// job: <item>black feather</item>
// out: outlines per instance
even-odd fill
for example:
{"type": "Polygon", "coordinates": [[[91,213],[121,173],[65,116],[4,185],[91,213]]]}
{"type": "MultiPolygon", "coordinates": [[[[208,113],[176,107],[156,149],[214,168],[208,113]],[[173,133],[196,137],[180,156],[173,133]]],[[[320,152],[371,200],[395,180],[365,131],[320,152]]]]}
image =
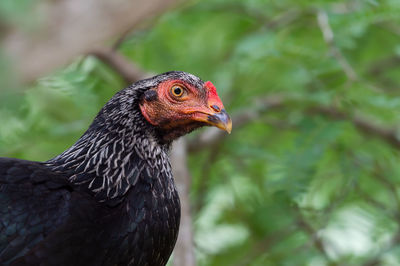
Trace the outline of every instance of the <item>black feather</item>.
{"type": "Polygon", "coordinates": [[[138,82],[116,94],[103,108],[83,136],[70,148],[55,158],[43,163],[4,158],[0,158],[0,265],[166,265],[177,238],[180,216],[180,203],[174,183],[168,158],[169,143],[162,142],[158,131],[144,119],[139,110],[139,102],[144,96],[150,99],[155,98],[149,89],[154,88],[162,81],[178,78],[201,89],[204,83],[199,78],[187,73],[174,71],[166,73],[138,82]]]}
{"type": "Polygon", "coordinates": [[[144,99],[147,101],[153,101],[157,100],[158,96],[156,91],[154,90],[147,90],[144,94],[144,99]]]}

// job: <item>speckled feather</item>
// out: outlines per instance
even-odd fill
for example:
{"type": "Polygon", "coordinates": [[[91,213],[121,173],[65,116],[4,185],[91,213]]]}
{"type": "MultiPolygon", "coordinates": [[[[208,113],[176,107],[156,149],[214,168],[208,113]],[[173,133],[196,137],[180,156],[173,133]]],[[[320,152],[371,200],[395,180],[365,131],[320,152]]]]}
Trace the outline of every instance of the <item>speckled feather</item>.
{"type": "Polygon", "coordinates": [[[142,117],[138,105],[145,91],[168,79],[180,79],[200,89],[204,87],[204,82],[191,74],[176,71],[166,73],[138,82],[116,94],[101,110],[90,127],[73,146],[58,156],[44,163],[4,158],[0,158],[0,265],[165,265],[174,247],[178,232],[180,216],[180,203],[171,172],[171,168],[168,157],[170,143],[165,143],[159,139],[159,132],[142,117]]]}

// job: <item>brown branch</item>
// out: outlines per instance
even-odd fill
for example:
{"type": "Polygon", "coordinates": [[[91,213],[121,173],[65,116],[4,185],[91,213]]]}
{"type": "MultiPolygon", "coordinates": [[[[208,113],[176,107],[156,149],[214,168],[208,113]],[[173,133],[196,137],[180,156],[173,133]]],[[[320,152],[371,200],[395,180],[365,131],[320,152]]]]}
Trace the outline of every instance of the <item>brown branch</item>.
{"type": "Polygon", "coordinates": [[[111,47],[112,47],[113,50],[118,50],[121,46],[131,35],[135,31],[141,31],[139,32],[148,31],[152,26],[153,28],[154,24],[158,21],[158,17],[154,17],[153,19],[146,20],[145,22],[140,24],[141,25],[135,25],[135,24],[130,27],[115,40],[111,47]]]}
{"type": "Polygon", "coordinates": [[[185,138],[181,138],[174,142],[171,154],[171,160],[173,171],[181,201],[181,219],[178,239],[174,250],[174,254],[173,258],[175,266],[192,266],[196,265],[194,253],[192,220],[191,215],[189,192],[191,184],[191,177],[187,165],[187,146],[185,138]]]}
{"type": "Polygon", "coordinates": [[[117,51],[120,47],[125,41],[128,37],[129,35],[132,31],[132,30],[130,27],[129,29],[124,32],[124,33],[120,35],[118,39],[116,40],[112,46],[112,50],[117,51]]]}
{"type": "Polygon", "coordinates": [[[110,48],[97,48],[89,52],[89,56],[90,55],[94,56],[110,67],[123,78],[126,83],[129,84],[133,83],[137,81],[151,76],[151,74],[145,72],[138,67],[132,62],[118,52],[110,48]]]}

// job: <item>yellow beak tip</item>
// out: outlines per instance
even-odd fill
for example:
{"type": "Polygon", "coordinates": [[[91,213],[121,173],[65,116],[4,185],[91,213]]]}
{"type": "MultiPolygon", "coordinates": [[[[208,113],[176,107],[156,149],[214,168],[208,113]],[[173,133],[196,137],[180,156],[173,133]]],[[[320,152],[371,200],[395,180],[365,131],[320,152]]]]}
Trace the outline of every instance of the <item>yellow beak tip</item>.
{"type": "Polygon", "coordinates": [[[230,120],[226,123],[219,123],[215,125],[217,127],[222,130],[226,131],[229,134],[231,134],[232,128],[232,121],[230,120]]]}
{"type": "Polygon", "coordinates": [[[230,123],[226,128],[226,132],[229,134],[231,134],[232,128],[232,123],[230,123]]]}

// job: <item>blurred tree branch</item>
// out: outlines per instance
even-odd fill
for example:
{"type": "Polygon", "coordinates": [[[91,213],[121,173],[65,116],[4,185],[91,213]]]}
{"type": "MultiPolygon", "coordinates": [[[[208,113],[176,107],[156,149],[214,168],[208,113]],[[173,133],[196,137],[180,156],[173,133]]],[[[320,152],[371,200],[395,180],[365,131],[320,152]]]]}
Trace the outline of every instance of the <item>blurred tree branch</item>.
{"type": "Polygon", "coordinates": [[[328,255],[324,244],[323,241],[318,234],[318,230],[314,229],[313,226],[309,224],[303,215],[299,207],[295,206],[294,208],[296,215],[297,219],[296,220],[297,224],[305,233],[309,235],[311,241],[314,247],[324,256],[328,263],[328,265],[332,266],[337,264],[333,262],[332,261],[328,255]]]}
{"type": "Polygon", "coordinates": [[[366,135],[375,137],[379,138],[385,142],[393,147],[393,148],[400,149],[400,140],[398,137],[397,131],[395,129],[391,129],[379,126],[369,121],[368,119],[361,116],[352,116],[337,109],[336,107],[316,106],[316,107],[309,109],[313,112],[317,114],[325,115],[336,120],[346,120],[352,123],[355,127],[360,132],[366,135]]]}
{"type": "Polygon", "coordinates": [[[276,231],[262,239],[258,241],[251,247],[250,252],[247,254],[248,255],[234,265],[235,266],[246,266],[248,265],[258,257],[268,252],[274,245],[278,243],[284,239],[289,237],[294,233],[295,233],[296,228],[285,228],[282,230],[276,231]]]}
{"type": "Polygon", "coordinates": [[[395,34],[400,36],[400,28],[398,24],[399,23],[394,23],[386,21],[384,22],[383,22],[377,24],[383,27],[381,28],[384,28],[388,30],[389,30],[395,34]]]}
{"type": "MultiPolygon", "coordinates": [[[[394,200],[396,204],[396,208],[400,211],[400,197],[397,191],[397,186],[386,177],[384,167],[383,167],[376,162],[375,164],[375,168],[373,170],[373,177],[383,185],[387,188],[393,197],[394,200]]],[[[398,214],[396,215],[399,219],[399,224],[400,222],[400,213],[396,213],[398,214]]]]}
{"type": "Polygon", "coordinates": [[[189,193],[192,179],[187,165],[187,146],[185,138],[181,138],[174,142],[171,154],[171,161],[178,191],[179,191],[181,204],[181,220],[178,239],[174,251],[173,261],[175,266],[192,266],[196,265],[196,262],[194,254],[194,246],[192,222],[189,193]]]}
{"type": "Polygon", "coordinates": [[[394,55],[373,62],[367,71],[367,75],[370,77],[373,77],[380,81],[384,87],[393,91],[396,91],[399,86],[397,82],[392,78],[387,77],[385,74],[387,72],[397,68],[400,64],[400,56],[394,55]]]}
{"type": "Polygon", "coordinates": [[[100,44],[133,28],[142,22],[163,12],[179,1],[177,0],[155,0],[151,1],[139,0],[119,0],[115,1],[99,0],[62,0],[58,1],[43,1],[38,3],[42,23],[34,30],[30,32],[16,28],[8,31],[2,39],[2,44],[13,62],[16,69],[23,82],[30,82],[66,63],[76,56],[87,53],[95,44],[100,44]]]}
{"type": "Polygon", "coordinates": [[[397,67],[400,65],[400,56],[394,55],[393,56],[385,58],[373,63],[373,64],[368,71],[369,76],[370,75],[377,76],[381,75],[389,69],[397,67]]]}
{"type": "Polygon", "coordinates": [[[111,68],[122,77],[127,84],[130,84],[142,79],[152,76],[150,73],[145,72],[142,70],[132,62],[128,60],[118,52],[110,48],[100,47],[92,50],[87,54],[94,56],[100,60],[111,68]]]}
{"type": "Polygon", "coordinates": [[[228,3],[230,4],[225,3],[220,5],[214,5],[211,7],[207,7],[207,10],[227,12],[228,11],[249,16],[257,20],[262,27],[265,27],[270,30],[285,26],[291,23],[297,19],[303,12],[298,9],[290,9],[283,12],[272,18],[268,17],[265,13],[258,9],[250,8],[244,4],[237,2],[239,3],[228,3]]]}
{"type": "Polygon", "coordinates": [[[324,38],[325,41],[329,47],[331,51],[332,55],[338,62],[341,66],[344,72],[350,81],[354,81],[359,79],[356,73],[345,57],[343,55],[339,49],[335,44],[334,35],[333,31],[329,23],[329,18],[326,12],[322,10],[318,10],[317,13],[317,21],[324,38]]]}

